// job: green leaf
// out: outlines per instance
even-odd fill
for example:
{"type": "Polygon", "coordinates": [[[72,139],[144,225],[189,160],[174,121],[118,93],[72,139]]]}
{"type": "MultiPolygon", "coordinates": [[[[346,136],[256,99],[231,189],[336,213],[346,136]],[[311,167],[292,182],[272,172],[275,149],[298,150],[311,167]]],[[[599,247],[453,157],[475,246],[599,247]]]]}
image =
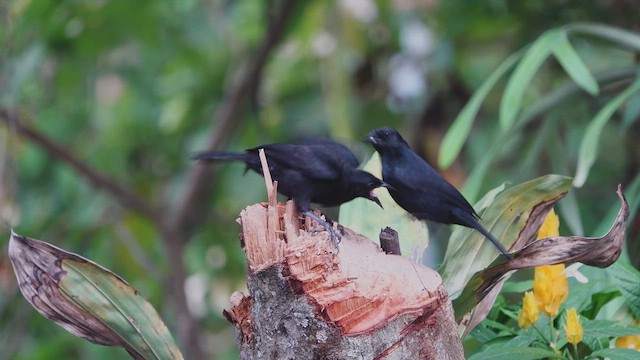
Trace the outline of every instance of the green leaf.
{"type": "Polygon", "coordinates": [[[580,23],[574,24],[565,27],[566,31],[571,34],[584,35],[590,35],[621,45],[637,52],[640,51],[640,35],[637,33],[610,26],[592,23],[580,23]]]}
{"type": "Polygon", "coordinates": [[[611,292],[601,292],[595,293],[591,295],[591,300],[590,305],[586,310],[581,311],[581,315],[582,315],[589,319],[593,319],[597,316],[599,312],[606,304],[622,295],[619,291],[613,291],[611,292]]]}
{"type": "Polygon", "coordinates": [[[615,321],[607,320],[590,320],[582,318],[583,332],[585,337],[598,338],[608,338],[640,334],[640,327],[634,326],[624,326],[615,321]]]}
{"type": "MultiPolygon", "coordinates": [[[[558,198],[571,187],[571,178],[557,175],[547,175],[515,186],[496,195],[491,192],[491,201],[485,210],[479,212],[483,220],[481,224],[508,248],[517,240],[521,231],[526,225],[533,208],[541,203],[551,201],[558,198]]],[[[487,266],[498,254],[492,244],[479,233],[470,229],[460,227],[455,230],[450,239],[444,262],[439,271],[450,294],[462,289],[473,274],[487,266]]],[[[486,197],[480,203],[486,202],[490,200],[486,197]]],[[[479,205],[476,209],[481,210],[479,205]]]]}
{"type": "Polygon", "coordinates": [[[474,202],[478,198],[484,177],[489,169],[492,161],[495,157],[500,148],[497,146],[491,146],[483,155],[479,162],[474,167],[470,173],[464,186],[461,190],[461,192],[469,202],[474,202]]]}
{"type": "Polygon", "coordinates": [[[637,121],[640,116],[640,94],[636,93],[630,97],[624,110],[622,119],[621,128],[622,131],[625,132],[627,131],[633,122],[637,121]]]}
{"type": "Polygon", "coordinates": [[[60,288],[69,299],[85,309],[88,313],[93,315],[119,335],[147,359],[157,359],[176,358],[179,352],[168,330],[156,311],[135,289],[111,272],[91,262],[80,262],[72,260],[63,260],[61,266],[68,273],[60,280],[60,288]]]}
{"type": "Polygon", "coordinates": [[[445,135],[440,148],[438,164],[443,169],[450,166],[458,155],[467,139],[473,124],[473,122],[479,110],[482,103],[490,91],[500,78],[522,57],[523,51],[518,51],[507,58],[485,81],[475,92],[469,101],[458,115],[445,135]]]}
{"type": "Polygon", "coordinates": [[[566,359],[565,357],[561,356],[550,350],[530,347],[526,347],[519,345],[514,345],[504,346],[496,345],[487,348],[487,349],[468,358],[468,360],[511,360],[515,359],[522,360],[528,360],[548,358],[555,359],[566,359]]]}
{"type": "MultiPolygon", "coordinates": [[[[397,231],[400,242],[401,251],[403,255],[417,262],[421,262],[424,249],[428,246],[429,236],[427,224],[414,218],[398,205],[393,200],[385,188],[375,190],[384,208],[380,209],[377,205],[370,201],[362,199],[356,199],[340,206],[339,217],[339,223],[375,241],[379,238],[380,230],[387,225],[397,231]]],[[[362,169],[380,178],[382,169],[379,154],[376,152],[362,169]]]]}
{"type": "Polygon", "coordinates": [[[611,348],[594,351],[587,359],[598,359],[621,360],[638,360],[639,356],[640,356],[637,350],[627,349],[611,348]]]}
{"type": "Polygon", "coordinates": [[[508,130],[513,124],[521,108],[525,89],[529,87],[534,76],[543,63],[556,47],[565,35],[564,30],[549,30],[535,41],[527,51],[522,60],[515,69],[506,86],[504,94],[500,104],[500,123],[503,131],[508,130]]]}
{"type": "Polygon", "coordinates": [[[599,87],[597,82],[585,64],[572,46],[567,37],[567,33],[563,33],[556,46],[553,52],[563,68],[576,83],[593,96],[597,95],[599,91],[599,87]]]}
{"type": "Polygon", "coordinates": [[[12,234],[9,246],[9,255],[23,295],[37,311],[75,335],[97,344],[123,347],[134,359],[182,359],[182,356],[168,330],[156,311],[136,290],[115,274],[93,262],[44,242],[12,234]]]}
{"type": "Polygon", "coordinates": [[[524,292],[529,291],[532,289],[532,282],[529,278],[528,280],[518,281],[509,281],[505,283],[501,292],[504,293],[509,293],[524,294],[524,292]]]}
{"type": "Polygon", "coordinates": [[[617,287],[625,299],[627,304],[636,318],[640,318],[640,272],[629,264],[621,261],[618,261],[605,270],[607,271],[613,279],[617,287]]]}
{"type": "Polygon", "coordinates": [[[585,182],[588,176],[590,169],[595,162],[598,152],[598,144],[602,130],[608,121],[618,108],[633,94],[640,89],[640,81],[637,80],[601,109],[588,126],[584,136],[581,142],[578,157],[578,161],[574,183],[574,187],[581,187],[585,182]]]}

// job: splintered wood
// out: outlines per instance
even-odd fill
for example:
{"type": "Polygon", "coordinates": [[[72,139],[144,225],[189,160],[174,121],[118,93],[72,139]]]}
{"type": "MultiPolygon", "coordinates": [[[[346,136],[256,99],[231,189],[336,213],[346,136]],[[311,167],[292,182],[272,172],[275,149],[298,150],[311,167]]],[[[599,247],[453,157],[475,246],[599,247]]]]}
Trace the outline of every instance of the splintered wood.
{"type": "Polygon", "coordinates": [[[248,296],[235,293],[232,300],[233,308],[223,313],[237,328],[242,359],[301,358],[334,359],[366,358],[377,359],[460,359],[464,356],[451,305],[438,273],[401,256],[386,254],[370,240],[348,229],[338,228],[342,235],[339,250],[335,248],[326,231],[315,232],[308,230],[318,225],[314,222],[305,222],[291,201],[286,204],[269,205],[265,203],[253,205],[242,211],[239,219],[243,227],[242,242],[248,261],[248,296]]]}
{"type": "Polygon", "coordinates": [[[420,312],[441,298],[436,293],[442,281],[436,272],[416,264],[401,256],[385,254],[370,240],[345,228],[345,234],[338,253],[330,252],[332,247],[330,243],[305,234],[300,237],[298,242],[288,247],[285,252],[285,259],[292,279],[299,281],[303,292],[324,309],[329,319],[342,329],[344,335],[350,335],[366,333],[383,326],[391,320],[406,313],[420,312]]]}

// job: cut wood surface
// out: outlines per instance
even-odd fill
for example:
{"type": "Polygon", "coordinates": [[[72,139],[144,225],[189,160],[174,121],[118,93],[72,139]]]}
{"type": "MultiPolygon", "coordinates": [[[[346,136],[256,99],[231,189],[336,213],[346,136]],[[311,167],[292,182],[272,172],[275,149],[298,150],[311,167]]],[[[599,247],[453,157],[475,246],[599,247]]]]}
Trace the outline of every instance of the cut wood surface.
{"type": "Polygon", "coordinates": [[[450,302],[438,273],[398,255],[386,255],[373,241],[338,225],[338,231],[342,233],[339,249],[335,249],[326,231],[311,231],[319,225],[299,216],[293,203],[277,204],[271,196],[271,204],[258,204],[250,206],[241,212],[239,221],[242,225],[241,242],[248,260],[248,294],[235,293],[231,300],[233,307],[224,314],[236,326],[242,359],[464,359],[463,352],[450,302]]]}

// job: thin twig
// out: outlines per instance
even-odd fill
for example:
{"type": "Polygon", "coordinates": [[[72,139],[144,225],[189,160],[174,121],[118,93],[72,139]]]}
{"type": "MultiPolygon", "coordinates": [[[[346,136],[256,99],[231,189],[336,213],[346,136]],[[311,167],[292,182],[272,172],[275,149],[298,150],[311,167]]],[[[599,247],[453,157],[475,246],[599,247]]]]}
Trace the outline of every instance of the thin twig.
{"type": "Polygon", "coordinates": [[[79,174],[88,180],[92,185],[109,193],[125,208],[129,209],[149,218],[153,221],[157,221],[158,218],[155,210],[151,205],[128,188],[93,168],[88,164],[84,162],[51,138],[28,125],[14,113],[4,108],[0,108],[0,118],[6,122],[10,130],[14,131],[42,148],[50,155],[74,169],[79,174]]]}

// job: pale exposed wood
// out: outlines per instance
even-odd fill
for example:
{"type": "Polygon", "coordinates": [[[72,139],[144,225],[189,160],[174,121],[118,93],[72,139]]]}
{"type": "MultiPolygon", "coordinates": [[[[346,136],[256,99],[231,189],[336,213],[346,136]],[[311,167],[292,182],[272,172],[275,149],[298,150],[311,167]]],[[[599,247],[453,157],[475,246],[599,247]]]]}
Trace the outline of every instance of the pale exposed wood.
{"type": "Polygon", "coordinates": [[[461,359],[464,357],[451,305],[438,273],[397,255],[386,255],[371,240],[344,228],[338,251],[331,242],[326,231],[309,232],[306,222],[302,220],[290,202],[273,207],[263,203],[251,206],[241,212],[244,247],[249,265],[248,296],[234,294],[233,308],[225,313],[238,331],[242,359],[461,359]]]}

